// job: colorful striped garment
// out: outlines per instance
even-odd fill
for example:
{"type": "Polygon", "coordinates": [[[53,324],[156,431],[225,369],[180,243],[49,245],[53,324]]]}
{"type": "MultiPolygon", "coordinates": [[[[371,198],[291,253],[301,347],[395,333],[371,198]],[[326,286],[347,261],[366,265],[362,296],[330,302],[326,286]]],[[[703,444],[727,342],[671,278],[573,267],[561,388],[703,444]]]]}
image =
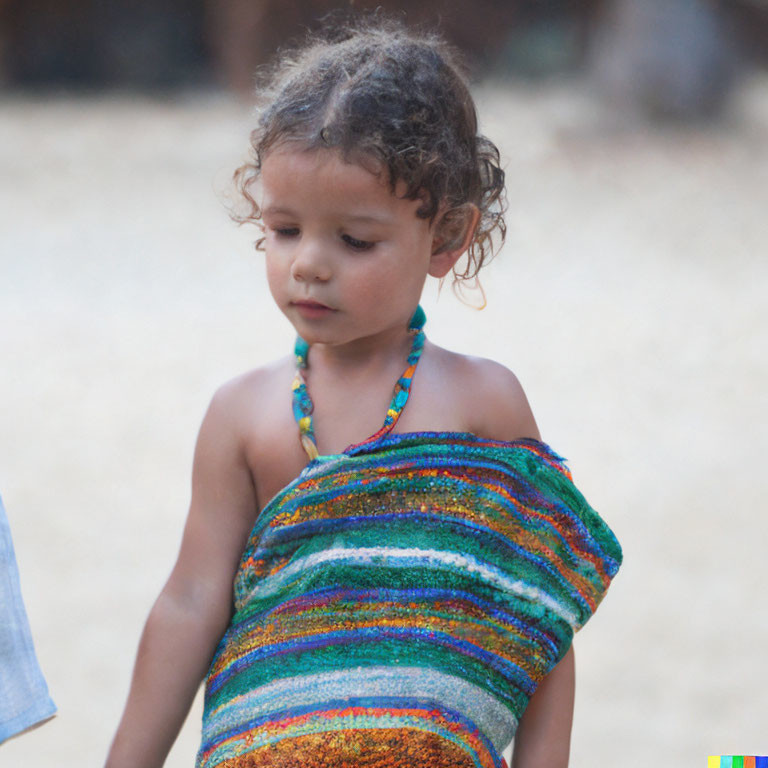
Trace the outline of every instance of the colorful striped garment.
{"type": "MultiPolygon", "coordinates": [[[[513,738],[517,724],[538,684],[567,652],[574,633],[594,614],[621,562],[622,551],[613,533],[577,490],[563,460],[545,444],[529,438],[503,443],[462,432],[391,433],[407,397],[424,334],[416,327],[416,357],[396,387],[387,430],[336,455],[314,457],[299,476],[268,503],[257,519],[235,579],[235,615],[215,654],[207,680],[202,742],[196,766],[260,767],[485,768],[506,766],[501,754],[513,738]]],[[[305,404],[296,417],[312,420],[302,379],[293,396],[305,404]]],[[[301,429],[314,442],[310,422],[301,429]]]]}

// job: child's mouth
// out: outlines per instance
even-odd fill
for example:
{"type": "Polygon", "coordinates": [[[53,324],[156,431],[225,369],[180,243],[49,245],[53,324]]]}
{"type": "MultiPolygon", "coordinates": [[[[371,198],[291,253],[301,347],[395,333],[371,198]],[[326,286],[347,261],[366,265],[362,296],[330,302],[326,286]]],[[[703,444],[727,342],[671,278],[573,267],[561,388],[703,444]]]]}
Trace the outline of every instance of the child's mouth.
{"type": "Polygon", "coordinates": [[[322,317],[335,311],[337,311],[319,302],[311,301],[296,301],[291,304],[304,316],[310,318],[315,318],[322,317]]]}

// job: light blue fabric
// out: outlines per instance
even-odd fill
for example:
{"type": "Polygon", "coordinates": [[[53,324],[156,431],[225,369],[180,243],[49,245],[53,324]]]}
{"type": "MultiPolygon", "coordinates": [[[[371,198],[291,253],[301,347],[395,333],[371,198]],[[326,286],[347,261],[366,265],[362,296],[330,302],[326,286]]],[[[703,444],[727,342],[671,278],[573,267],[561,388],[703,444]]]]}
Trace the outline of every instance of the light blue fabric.
{"type": "Polygon", "coordinates": [[[3,504],[0,497],[0,743],[55,715],[56,707],[49,695],[47,686],[36,657],[28,621],[21,594],[18,570],[9,526],[3,504]]]}

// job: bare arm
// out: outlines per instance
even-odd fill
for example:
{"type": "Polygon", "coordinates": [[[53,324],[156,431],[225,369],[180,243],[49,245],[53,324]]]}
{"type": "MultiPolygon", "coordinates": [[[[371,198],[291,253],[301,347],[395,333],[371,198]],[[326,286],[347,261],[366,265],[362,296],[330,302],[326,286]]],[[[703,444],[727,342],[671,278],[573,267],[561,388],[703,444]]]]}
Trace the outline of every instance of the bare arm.
{"type": "Polygon", "coordinates": [[[203,421],[196,445],[192,478],[192,498],[178,559],[146,622],[140,642],[127,703],[106,762],[106,768],[154,768],[162,765],[187,715],[193,699],[231,616],[232,586],[235,571],[256,513],[256,496],[238,432],[236,383],[222,388],[214,397],[203,421]]]}
{"type": "Polygon", "coordinates": [[[511,768],[567,768],[569,760],[571,731],[573,718],[575,683],[575,656],[572,645],[565,655],[543,680],[531,698],[520,722],[515,736],[511,768]]]}

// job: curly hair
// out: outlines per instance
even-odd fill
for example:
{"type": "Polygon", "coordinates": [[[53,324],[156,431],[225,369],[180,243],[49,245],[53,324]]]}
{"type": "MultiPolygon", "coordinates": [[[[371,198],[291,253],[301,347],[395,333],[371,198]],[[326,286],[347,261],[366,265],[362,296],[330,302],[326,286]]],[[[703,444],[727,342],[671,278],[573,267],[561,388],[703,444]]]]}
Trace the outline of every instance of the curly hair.
{"type": "MultiPolygon", "coordinates": [[[[433,222],[439,211],[443,211],[438,226],[455,239],[463,234],[469,204],[478,207],[480,215],[463,270],[453,267],[454,289],[479,286],[476,275],[503,243],[506,232],[504,178],[497,146],[478,132],[476,111],[459,54],[436,34],[415,32],[396,21],[377,15],[312,36],[299,49],[283,52],[262,79],[256,111],[258,125],[251,131],[249,159],[234,172],[235,187],[249,205],[246,215],[231,214],[234,221],[260,223],[261,212],[249,188],[260,176],[262,161],[271,148],[285,141],[295,141],[307,149],[334,148],[352,163],[372,159],[387,171],[391,191],[404,182],[406,199],[423,201],[416,215],[433,222]]],[[[263,237],[255,243],[257,250],[263,246],[263,237]]],[[[442,247],[447,249],[452,242],[449,236],[442,247]]]]}

